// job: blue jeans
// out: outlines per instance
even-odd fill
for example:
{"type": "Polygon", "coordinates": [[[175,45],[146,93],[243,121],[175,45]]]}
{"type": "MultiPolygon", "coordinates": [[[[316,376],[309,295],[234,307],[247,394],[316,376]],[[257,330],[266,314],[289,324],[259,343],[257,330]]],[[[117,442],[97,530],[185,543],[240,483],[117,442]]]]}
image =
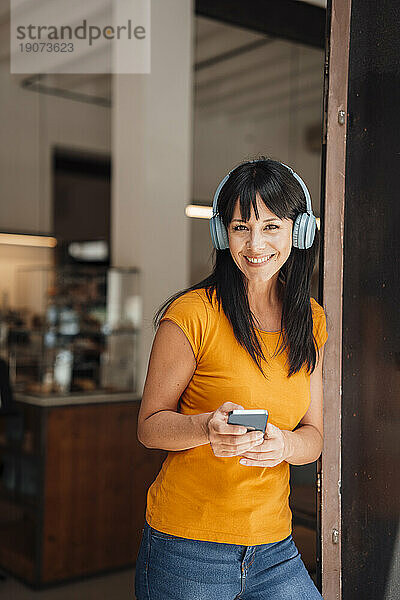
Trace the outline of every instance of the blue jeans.
{"type": "Polygon", "coordinates": [[[163,533],[149,526],[146,521],[136,564],[135,589],[137,600],[318,600],[322,598],[309,575],[291,535],[281,541],[252,546],[194,540],[163,533]]]}

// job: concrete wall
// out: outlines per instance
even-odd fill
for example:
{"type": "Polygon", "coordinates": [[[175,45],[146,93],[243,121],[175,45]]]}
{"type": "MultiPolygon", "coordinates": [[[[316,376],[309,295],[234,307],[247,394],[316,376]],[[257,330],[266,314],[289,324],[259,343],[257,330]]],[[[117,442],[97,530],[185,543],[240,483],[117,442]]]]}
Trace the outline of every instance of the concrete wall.
{"type": "Polygon", "coordinates": [[[176,291],[188,285],[190,256],[189,241],[189,223],[184,213],[185,205],[189,203],[191,194],[192,110],[193,5],[186,0],[153,0],[151,19],[151,75],[118,75],[114,77],[112,133],[113,173],[112,204],[112,255],[115,264],[121,266],[138,266],[141,271],[141,290],[143,301],[143,327],[141,343],[139,389],[144,381],[151,344],[154,336],[152,321],[154,312],[163,300],[176,291]]]}
{"type": "MultiPolygon", "coordinates": [[[[5,22],[0,27],[0,112],[2,116],[0,123],[0,230],[5,231],[32,232],[50,232],[52,228],[51,202],[52,198],[51,159],[53,145],[59,145],[68,148],[105,152],[110,152],[110,112],[109,108],[27,90],[21,87],[21,82],[28,76],[10,74],[8,50],[9,40],[9,23],[5,22]]],[[[58,84],[75,84],[82,83],[82,75],[74,80],[74,76],[58,76],[58,84]]]]}

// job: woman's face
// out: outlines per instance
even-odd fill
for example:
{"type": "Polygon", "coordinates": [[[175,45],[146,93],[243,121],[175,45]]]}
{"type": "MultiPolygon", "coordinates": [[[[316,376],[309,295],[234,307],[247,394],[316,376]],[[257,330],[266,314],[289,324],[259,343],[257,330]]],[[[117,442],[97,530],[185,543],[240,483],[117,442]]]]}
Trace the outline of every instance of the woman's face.
{"type": "Polygon", "coordinates": [[[229,247],[233,259],[238,267],[250,281],[267,281],[277,274],[290,255],[292,246],[292,232],[293,222],[290,218],[282,220],[269,210],[257,194],[256,198],[259,217],[257,221],[253,207],[251,207],[250,220],[246,222],[242,221],[240,211],[239,200],[237,200],[232,220],[228,228],[229,247]],[[251,259],[259,259],[255,262],[251,262],[251,259]]]}

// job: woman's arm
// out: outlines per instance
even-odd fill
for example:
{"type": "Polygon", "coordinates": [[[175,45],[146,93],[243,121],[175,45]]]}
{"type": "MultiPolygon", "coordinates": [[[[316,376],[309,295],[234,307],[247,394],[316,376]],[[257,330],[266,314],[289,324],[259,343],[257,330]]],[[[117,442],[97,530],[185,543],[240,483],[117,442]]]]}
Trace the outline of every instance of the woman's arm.
{"type": "Polygon", "coordinates": [[[217,457],[237,456],[261,443],[263,439],[262,432],[249,431],[244,427],[227,424],[228,411],[244,407],[231,402],[226,402],[215,411],[193,415],[184,415],[177,412],[178,401],[191,379],[196,368],[196,363],[192,348],[182,330],[174,323],[168,320],[161,322],[154,339],[142,400],[138,417],[138,440],[147,447],[174,451],[185,450],[210,443],[212,450],[217,457]]]}
{"type": "Polygon", "coordinates": [[[323,447],[322,437],[316,428],[312,425],[305,425],[300,427],[295,432],[283,431],[284,435],[286,438],[286,462],[293,465],[301,465],[311,463],[318,459],[321,454],[323,447]]]}
{"type": "Polygon", "coordinates": [[[207,422],[213,413],[204,413],[196,415],[184,415],[176,411],[179,399],[192,377],[196,367],[196,361],[190,344],[182,330],[173,322],[167,320],[161,322],[155,336],[150,356],[148,370],[138,417],[138,439],[145,447],[169,450],[183,450],[210,443],[206,431],[207,422]]]}

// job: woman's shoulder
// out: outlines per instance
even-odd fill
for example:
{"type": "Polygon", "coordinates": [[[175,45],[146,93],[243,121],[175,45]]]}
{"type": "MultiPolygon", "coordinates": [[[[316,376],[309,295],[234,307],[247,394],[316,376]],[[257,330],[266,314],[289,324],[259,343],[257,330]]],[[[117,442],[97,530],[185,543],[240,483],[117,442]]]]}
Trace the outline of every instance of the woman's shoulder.
{"type": "Polygon", "coordinates": [[[209,328],[209,312],[206,306],[206,302],[202,294],[202,290],[190,290],[183,293],[170,303],[160,321],[166,320],[170,320],[174,322],[183,330],[191,345],[197,362],[199,360],[203,348],[204,348],[209,328]]]}
{"type": "Polygon", "coordinates": [[[174,315],[193,319],[194,318],[207,319],[208,305],[211,306],[207,297],[206,291],[203,289],[197,289],[195,290],[189,290],[183,293],[170,303],[165,313],[163,318],[167,318],[172,315],[174,315]]]}
{"type": "Polygon", "coordinates": [[[170,306],[178,306],[196,307],[201,307],[205,304],[207,300],[206,291],[203,289],[195,289],[186,291],[180,295],[172,302],[170,306]]]}
{"type": "Polygon", "coordinates": [[[200,288],[198,289],[190,290],[185,292],[178,297],[173,303],[185,305],[194,309],[197,307],[201,307],[203,306],[207,309],[214,309],[216,305],[216,294],[215,290],[210,292],[204,288],[200,288]]]}

